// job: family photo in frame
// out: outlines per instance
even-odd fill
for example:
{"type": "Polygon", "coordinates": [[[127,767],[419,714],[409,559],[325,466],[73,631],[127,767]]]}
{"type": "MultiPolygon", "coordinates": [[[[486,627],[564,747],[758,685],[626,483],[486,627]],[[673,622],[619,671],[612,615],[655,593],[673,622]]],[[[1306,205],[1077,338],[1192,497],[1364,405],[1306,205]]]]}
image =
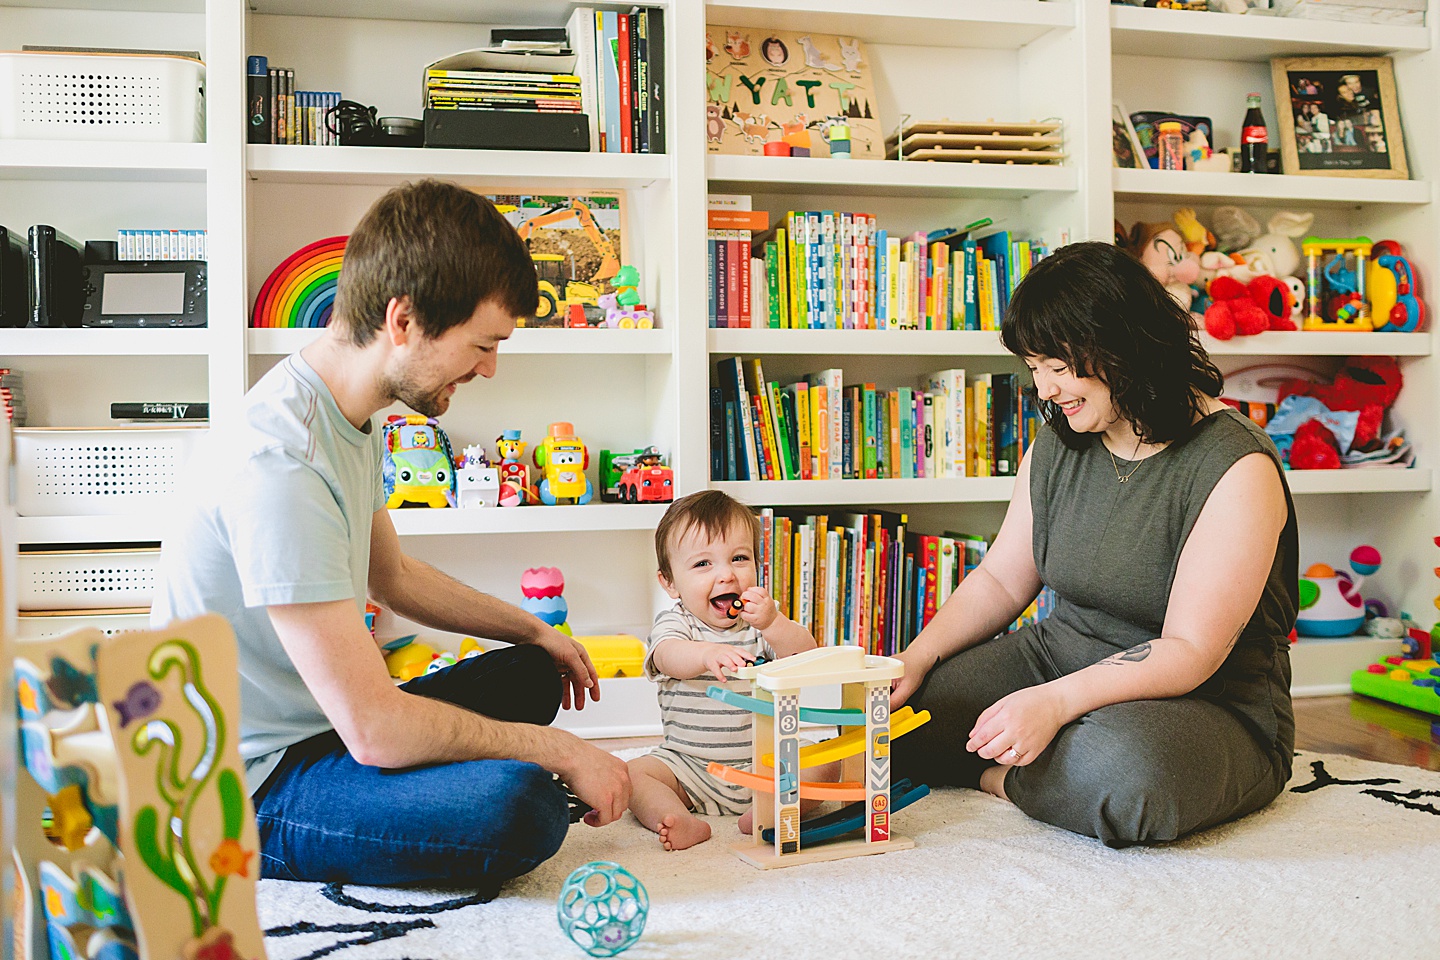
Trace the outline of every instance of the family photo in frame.
{"type": "Polygon", "coordinates": [[[1272,74],[1280,132],[1282,171],[1287,174],[1409,179],[1392,64],[1389,57],[1316,57],[1273,59],[1272,74]]]}

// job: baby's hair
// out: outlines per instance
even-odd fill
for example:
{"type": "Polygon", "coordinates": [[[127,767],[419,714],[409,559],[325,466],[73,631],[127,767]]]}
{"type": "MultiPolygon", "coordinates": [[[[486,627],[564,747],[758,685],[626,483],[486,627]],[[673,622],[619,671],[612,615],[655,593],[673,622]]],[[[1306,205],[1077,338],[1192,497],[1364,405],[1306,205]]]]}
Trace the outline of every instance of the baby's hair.
{"type": "Polygon", "coordinates": [[[673,582],[670,553],[672,546],[697,525],[705,535],[711,538],[724,537],[733,527],[740,526],[748,532],[753,550],[758,551],[760,530],[759,520],[748,507],[721,491],[710,490],[688,495],[672,503],[658,524],[655,535],[655,545],[659,572],[667,582],[673,582]]]}

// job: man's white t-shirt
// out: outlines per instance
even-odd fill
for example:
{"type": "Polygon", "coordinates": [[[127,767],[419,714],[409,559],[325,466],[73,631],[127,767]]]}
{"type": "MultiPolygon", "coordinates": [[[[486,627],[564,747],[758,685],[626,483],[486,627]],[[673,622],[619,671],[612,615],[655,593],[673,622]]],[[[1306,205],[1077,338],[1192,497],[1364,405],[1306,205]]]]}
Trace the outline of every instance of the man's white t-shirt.
{"type": "Polygon", "coordinates": [[[281,361],[246,394],[242,420],[234,430],[210,430],[179,485],[180,502],[163,541],[151,618],[155,626],[213,611],[227,618],[237,637],[240,679],[239,746],[250,792],[257,791],[289,746],[333,728],[298,674],[270,622],[267,606],[352,599],[362,614],[367,592],[372,517],[385,503],[381,474],[381,430],[372,420],[361,431],[344,418],[324,381],[297,353],[281,361]]]}

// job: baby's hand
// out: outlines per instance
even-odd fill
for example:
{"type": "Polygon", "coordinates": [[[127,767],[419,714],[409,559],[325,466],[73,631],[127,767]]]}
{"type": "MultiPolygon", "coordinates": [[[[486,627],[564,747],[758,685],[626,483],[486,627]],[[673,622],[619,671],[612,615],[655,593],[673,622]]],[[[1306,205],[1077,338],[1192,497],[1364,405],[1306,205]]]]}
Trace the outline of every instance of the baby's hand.
{"type": "Polygon", "coordinates": [[[745,606],[739,617],[762,631],[771,626],[779,616],[778,606],[771,596],[761,587],[756,586],[748,589],[740,596],[745,606]]]}
{"type": "Polygon", "coordinates": [[[709,643],[702,655],[702,663],[707,673],[722,681],[727,680],[725,672],[727,669],[732,673],[742,667],[747,666],[751,663],[751,658],[740,649],[723,644],[709,643]]]}

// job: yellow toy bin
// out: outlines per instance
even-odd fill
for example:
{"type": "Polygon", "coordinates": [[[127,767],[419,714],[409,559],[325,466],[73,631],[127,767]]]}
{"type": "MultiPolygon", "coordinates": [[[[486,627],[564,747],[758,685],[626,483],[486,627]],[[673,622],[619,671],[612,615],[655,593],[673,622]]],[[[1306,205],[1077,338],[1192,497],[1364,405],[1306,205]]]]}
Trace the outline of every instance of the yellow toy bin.
{"type": "Polygon", "coordinates": [[[643,666],[646,651],[644,645],[638,638],[628,635],[597,635],[574,637],[586,649],[601,679],[642,676],[643,666]]]}

